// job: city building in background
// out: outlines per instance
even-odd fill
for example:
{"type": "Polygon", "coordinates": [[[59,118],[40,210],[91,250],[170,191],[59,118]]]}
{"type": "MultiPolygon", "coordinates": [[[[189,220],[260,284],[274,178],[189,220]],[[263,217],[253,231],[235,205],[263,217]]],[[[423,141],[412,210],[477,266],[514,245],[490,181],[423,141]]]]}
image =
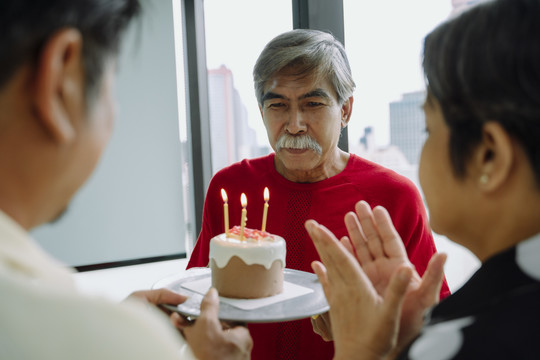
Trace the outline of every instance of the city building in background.
{"type": "Polygon", "coordinates": [[[233,163],[241,160],[245,158],[251,158],[261,156],[268,153],[270,150],[268,146],[262,146],[257,143],[256,138],[255,130],[250,127],[248,121],[248,114],[245,106],[234,84],[232,71],[222,64],[221,68],[208,70],[208,81],[210,112],[212,159],[212,165],[213,173],[233,163]]]}
{"type": "Polygon", "coordinates": [[[390,144],[398,147],[403,153],[410,164],[418,164],[421,149],[426,137],[425,130],[425,119],[422,106],[425,100],[425,90],[403,94],[401,100],[389,103],[390,117],[390,144]]]}
{"type": "Polygon", "coordinates": [[[350,152],[360,156],[363,158],[389,168],[410,179],[418,186],[417,181],[417,163],[411,164],[406,157],[401,149],[397,146],[392,144],[388,146],[381,147],[376,145],[375,138],[375,129],[370,126],[364,128],[364,134],[357,143],[350,143],[350,152]]]}

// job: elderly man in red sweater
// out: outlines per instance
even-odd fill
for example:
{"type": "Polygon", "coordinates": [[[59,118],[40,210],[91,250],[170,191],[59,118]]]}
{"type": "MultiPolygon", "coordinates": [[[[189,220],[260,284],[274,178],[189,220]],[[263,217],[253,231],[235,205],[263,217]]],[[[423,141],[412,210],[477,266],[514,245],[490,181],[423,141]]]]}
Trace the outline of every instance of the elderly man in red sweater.
{"type": "MultiPolygon", "coordinates": [[[[341,43],[328,33],[314,30],[294,30],[277,36],[263,50],[254,68],[254,82],[260,110],[274,153],[257,159],[245,160],[223,169],[214,176],[209,186],[205,202],[202,229],[187,267],[207,266],[209,259],[209,243],[212,237],[223,232],[223,213],[215,210],[223,207],[220,189],[225,189],[230,199],[239,199],[244,192],[249,200],[249,219],[262,219],[264,187],[269,187],[271,202],[266,228],[270,232],[284,237],[287,242],[286,268],[311,272],[311,262],[320,258],[304,227],[306,219],[313,219],[327,227],[338,237],[348,235],[343,216],[361,199],[374,206],[381,205],[387,208],[403,241],[409,257],[419,274],[423,274],[429,260],[436,250],[421,197],[416,188],[410,181],[392,171],[342,150],[338,146],[341,129],[347,126],[352,114],[354,83],[346,54],[341,43]]],[[[326,342],[314,330],[324,335],[322,330],[327,316],[322,316],[312,322],[308,319],[278,323],[248,325],[254,341],[252,359],[331,359],[334,351],[332,342],[326,342]]],[[[230,202],[231,224],[240,224],[240,202],[230,202]]],[[[449,294],[448,286],[444,283],[441,290],[441,298],[449,294]]],[[[261,225],[248,221],[248,226],[257,227],[261,225]]]]}

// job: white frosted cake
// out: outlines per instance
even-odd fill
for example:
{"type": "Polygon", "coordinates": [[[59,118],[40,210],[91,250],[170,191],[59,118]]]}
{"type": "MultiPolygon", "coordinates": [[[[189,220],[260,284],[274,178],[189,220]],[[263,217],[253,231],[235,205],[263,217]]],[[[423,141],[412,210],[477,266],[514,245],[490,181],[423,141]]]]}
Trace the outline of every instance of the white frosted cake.
{"type": "Polygon", "coordinates": [[[266,297],[278,294],[283,291],[283,270],[285,266],[286,246],[285,241],[282,237],[258,230],[244,228],[244,239],[240,240],[240,227],[236,226],[229,231],[229,236],[221,234],[211,239],[209,257],[212,276],[212,286],[216,288],[221,296],[233,298],[244,298],[249,299],[266,297]]]}

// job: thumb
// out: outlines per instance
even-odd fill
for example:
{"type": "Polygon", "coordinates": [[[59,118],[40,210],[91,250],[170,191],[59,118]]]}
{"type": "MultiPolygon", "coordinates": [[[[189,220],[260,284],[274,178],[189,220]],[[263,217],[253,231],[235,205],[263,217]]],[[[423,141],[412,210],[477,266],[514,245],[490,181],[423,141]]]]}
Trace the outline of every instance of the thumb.
{"type": "Polygon", "coordinates": [[[395,316],[399,314],[406,292],[411,280],[413,273],[411,267],[400,267],[395,273],[390,280],[390,282],[385,292],[384,301],[386,312],[395,316]]]}
{"type": "Polygon", "coordinates": [[[423,305],[427,306],[432,306],[433,304],[438,302],[440,290],[444,279],[444,266],[446,259],[446,254],[440,253],[436,253],[431,259],[423,276],[421,284],[418,290],[420,295],[419,298],[431,302],[423,305]]]}
{"type": "Polygon", "coordinates": [[[217,318],[219,309],[219,300],[216,288],[210,288],[210,289],[203,298],[200,305],[201,311],[201,316],[205,316],[211,318],[217,318]]]}

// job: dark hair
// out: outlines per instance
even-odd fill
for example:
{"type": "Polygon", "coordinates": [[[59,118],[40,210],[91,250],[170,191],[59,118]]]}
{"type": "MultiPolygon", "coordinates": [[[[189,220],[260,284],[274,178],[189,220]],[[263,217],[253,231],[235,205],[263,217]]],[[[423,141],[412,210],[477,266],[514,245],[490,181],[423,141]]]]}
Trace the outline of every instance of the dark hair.
{"type": "Polygon", "coordinates": [[[446,122],[450,129],[450,157],[455,174],[462,179],[466,171],[466,163],[475,147],[480,142],[484,123],[492,121],[498,122],[525,150],[540,187],[540,0],[497,0],[479,4],[461,15],[442,24],[425,38],[423,66],[429,93],[439,102],[446,122]]]}
{"type": "Polygon", "coordinates": [[[74,28],[79,30],[83,39],[83,58],[85,70],[86,89],[87,97],[91,95],[100,79],[103,72],[103,66],[107,58],[117,53],[121,36],[131,19],[140,12],[140,5],[138,0],[53,0],[43,1],[21,0],[0,0],[0,88],[4,85],[21,65],[35,62],[38,58],[43,46],[49,37],[62,28],[74,28]]]}
{"type": "Polygon", "coordinates": [[[253,72],[254,84],[257,99],[261,106],[266,84],[283,69],[294,68],[299,77],[313,75],[327,79],[332,84],[337,95],[338,102],[342,103],[352,95],[355,87],[349,63],[343,45],[332,35],[323,31],[303,29],[296,29],[277,36],[266,45],[256,62],[253,72]]]}

